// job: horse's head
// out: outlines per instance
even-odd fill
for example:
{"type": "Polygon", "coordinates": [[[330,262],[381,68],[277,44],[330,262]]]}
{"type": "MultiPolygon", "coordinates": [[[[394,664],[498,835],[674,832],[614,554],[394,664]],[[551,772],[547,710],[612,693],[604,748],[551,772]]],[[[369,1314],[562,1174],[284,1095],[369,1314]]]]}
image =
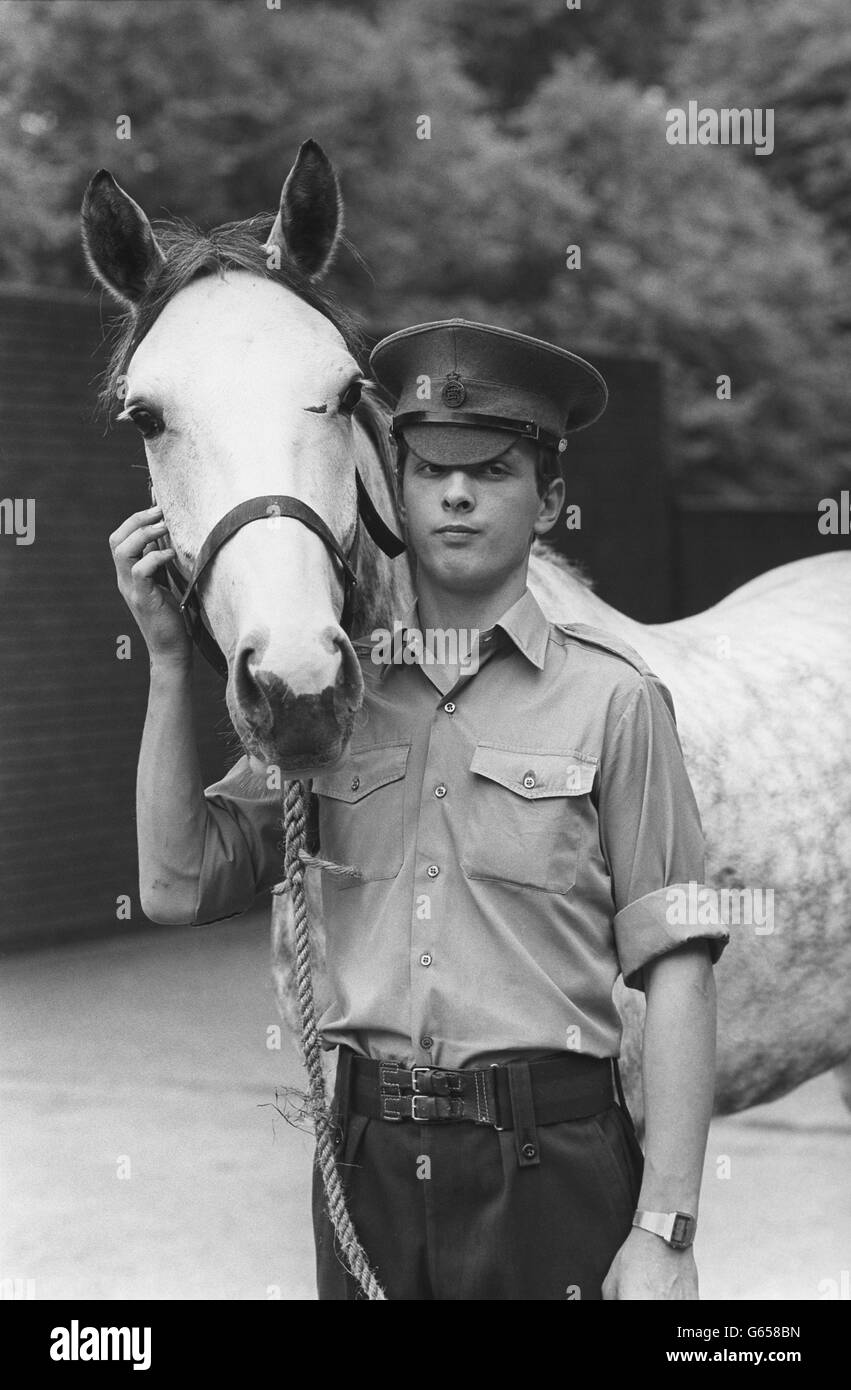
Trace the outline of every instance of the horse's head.
{"type": "MultiPolygon", "coordinates": [[[[361,390],[358,335],[346,316],[315,286],[334,256],[341,232],[341,201],[336,175],[320,147],[308,140],[285,181],[279,212],[265,244],[258,235],[259,218],[205,235],[184,225],[169,224],[157,240],[145,214],[105,170],[94,176],[83,199],[83,242],[89,266],[127,312],[106,387],[143,435],[152,482],[166,522],[181,576],[190,577],[206,539],[219,521],[245,500],[283,494],[306,504],[326,525],[347,556],[358,532],[356,470],[375,473],[375,444],[352,413],[361,390]]],[[[198,581],[204,617],[228,663],[227,702],[232,721],[245,749],[291,773],[335,761],[346,746],[363,693],[359,664],[341,622],[344,568],[318,533],[272,507],[224,539],[198,581]]],[[[390,505],[390,487],[384,487],[382,511],[390,505]]]]}

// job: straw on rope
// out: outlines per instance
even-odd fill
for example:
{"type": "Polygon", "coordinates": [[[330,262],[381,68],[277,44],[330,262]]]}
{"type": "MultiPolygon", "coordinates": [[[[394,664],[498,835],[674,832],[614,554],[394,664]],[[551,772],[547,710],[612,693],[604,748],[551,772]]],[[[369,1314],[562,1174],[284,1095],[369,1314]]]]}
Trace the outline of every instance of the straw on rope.
{"type": "Polygon", "coordinates": [[[304,886],[304,868],[306,829],[306,789],[300,781],[285,783],[283,795],[284,867],[293,906],[297,995],[301,1027],[301,1045],[308,1078],[308,1102],[313,1118],[316,1143],[316,1160],[320,1168],[328,1211],[346,1265],[369,1300],[386,1300],[386,1295],[374,1274],[358,1238],[348,1212],[341,1180],[334,1157],[328,1106],[321,1057],[321,1048],[316,1022],[310,952],[309,916],[304,886]]]}

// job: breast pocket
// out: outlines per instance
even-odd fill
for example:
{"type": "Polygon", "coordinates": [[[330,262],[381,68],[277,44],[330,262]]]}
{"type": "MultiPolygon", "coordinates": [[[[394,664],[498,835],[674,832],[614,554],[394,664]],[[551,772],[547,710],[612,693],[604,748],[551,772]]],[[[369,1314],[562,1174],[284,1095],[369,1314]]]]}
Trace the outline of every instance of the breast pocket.
{"type": "Polygon", "coordinates": [[[404,780],[410,746],[406,743],[376,746],[351,752],[343,768],[318,774],[313,779],[313,790],[318,796],[319,852],[322,857],[360,870],[359,878],[334,878],[339,888],[356,886],[363,882],[394,878],[400,870],[404,855],[404,780]]]}
{"type": "Polygon", "coordinates": [[[471,761],[472,788],[466,850],[461,861],[462,870],[470,879],[491,879],[557,893],[567,892],[575,885],[579,852],[584,832],[593,826],[597,814],[590,797],[597,768],[597,758],[583,753],[512,749],[478,744],[471,761]]]}

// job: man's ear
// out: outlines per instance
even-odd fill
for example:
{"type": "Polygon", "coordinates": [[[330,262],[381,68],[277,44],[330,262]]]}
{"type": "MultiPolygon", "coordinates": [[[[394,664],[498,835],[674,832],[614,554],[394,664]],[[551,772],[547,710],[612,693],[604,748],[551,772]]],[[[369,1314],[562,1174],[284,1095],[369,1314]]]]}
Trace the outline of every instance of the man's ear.
{"type": "Polygon", "coordinates": [[[559,475],[551,479],[547,486],[545,493],[539,499],[539,507],[538,516],[534,524],[533,529],[536,536],[542,536],[549,532],[557,522],[563,507],[566,495],[566,486],[564,478],[559,475]]]}

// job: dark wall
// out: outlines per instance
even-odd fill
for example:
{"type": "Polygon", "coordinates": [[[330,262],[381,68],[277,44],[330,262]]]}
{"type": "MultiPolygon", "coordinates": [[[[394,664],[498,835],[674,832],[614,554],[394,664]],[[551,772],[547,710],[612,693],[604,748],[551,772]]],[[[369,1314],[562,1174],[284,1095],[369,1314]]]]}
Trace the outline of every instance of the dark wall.
{"type": "MultiPolygon", "coordinates": [[[[103,425],[93,422],[94,380],[105,361],[97,351],[102,329],[96,304],[71,295],[61,299],[0,292],[0,497],[35,498],[35,543],[21,547],[6,533],[0,540],[0,941],[40,940],[149,926],[139,907],[135,831],[135,772],[146,701],[148,664],[145,646],[116,588],[108,535],[135,509],[148,505],[146,471],[129,466],[143,458],[132,431],[115,429],[105,438],[103,425]],[[116,660],[117,635],[132,637],[132,660],[116,660]],[[123,893],[131,898],[130,922],[116,918],[116,898],[123,893]]],[[[198,661],[196,708],[205,781],[215,780],[229,764],[223,731],[230,728],[219,686],[198,661]]]]}
{"type": "MultiPolygon", "coordinates": [[[[772,568],[810,556],[851,549],[851,535],[822,535],[818,529],[819,515],[817,497],[797,502],[788,498],[784,510],[734,510],[715,507],[679,504],[675,519],[673,616],[684,617],[704,610],[750,580],[772,568]]],[[[849,488],[851,484],[851,470],[849,466],[849,488]]]]}
{"type": "Polygon", "coordinates": [[[673,535],[665,453],[661,371],[656,361],[594,355],[591,360],[605,378],[610,389],[607,410],[596,424],[570,438],[566,456],[567,502],[581,505],[581,531],[568,530],[560,523],[550,535],[559,550],[569,558],[581,561],[594,581],[595,591],[608,603],[640,622],[664,622],[671,617],[673,535]]]}

